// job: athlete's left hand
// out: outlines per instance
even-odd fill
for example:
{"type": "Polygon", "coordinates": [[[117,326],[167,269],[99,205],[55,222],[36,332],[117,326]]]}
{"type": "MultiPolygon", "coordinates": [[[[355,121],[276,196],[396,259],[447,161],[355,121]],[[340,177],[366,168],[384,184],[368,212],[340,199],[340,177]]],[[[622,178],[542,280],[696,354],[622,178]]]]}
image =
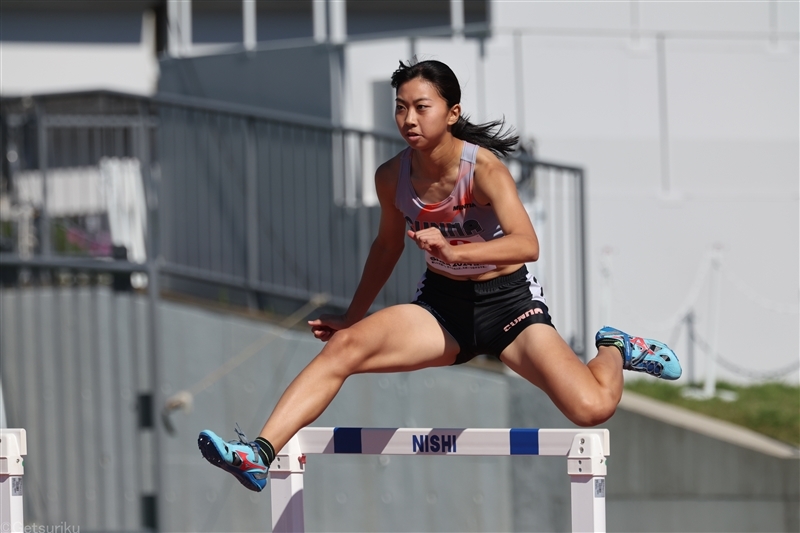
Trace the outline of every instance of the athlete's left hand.
{"type": "Polygon", "coordinates": [[[416,232],[409,230],[407,232],[408,236],[414,240],[419,248],[430,253],[433,256],[445,262],[450,263],[456,262],[454,247],[447,241],[438,228],[431,227],[416,232]]]}
{"type": "Polygon", "coordinates": [[[321,341],[326,342],[338,331],[346,328],[352,325],[352,321],[349,320],[346,315],[322,314],[318,319],[307,321],[315,337],[321,341]]]}

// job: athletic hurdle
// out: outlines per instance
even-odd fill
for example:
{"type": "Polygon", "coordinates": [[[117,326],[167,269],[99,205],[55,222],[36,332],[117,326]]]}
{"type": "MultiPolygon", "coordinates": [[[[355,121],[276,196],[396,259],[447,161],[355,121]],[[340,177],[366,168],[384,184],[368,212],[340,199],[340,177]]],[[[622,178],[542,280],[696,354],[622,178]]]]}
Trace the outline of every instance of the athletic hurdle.
{"type": "Polygon", "coordinates": [[[472,428],[450,429],[422,428],[352,428],[344,427],[328,428],[308,427],[303,429],[279,452],[270,468],[269,476],[271,488],[272,527],[273,533],[304,532],[303,501],[303,477],[306,467],[306,456],[312,454],[417,455],[450,456],[506,456],[521,455],[562,456],[567,458],[567,472],[570,477],[572,532],[605,532],[605,478],[607,471],[607,458],[610,454],[610,438],[608,429],[530,429],[520,428],[488,429],[472,428]]]}
{"type": "Polygon", "coordinates": [[[0,428],[0,533],[16,533],[24,531],[23,507],[23,492],[24,458],[27,454],[26,430],[20,428],[14,429],[0,428]]]}

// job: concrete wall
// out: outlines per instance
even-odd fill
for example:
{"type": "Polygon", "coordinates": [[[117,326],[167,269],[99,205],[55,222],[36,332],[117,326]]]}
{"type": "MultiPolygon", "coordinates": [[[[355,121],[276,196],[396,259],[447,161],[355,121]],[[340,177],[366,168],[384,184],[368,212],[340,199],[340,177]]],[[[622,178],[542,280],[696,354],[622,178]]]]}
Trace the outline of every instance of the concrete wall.
{"type": "MultiPolygon", "coordinates": [[[[10,425],[29,429],[29,455],[26,461],[26,515],[29,523],[58,524],[64,520],[90,530],[135,530],[141,511],[140,495],[152,488],[152,432],[137,427],[135,393],[149,391],[147,305],[142,297],[114,293],[102,286],[93,288],[4,289],[0,294],[0,369],[10,425]]],[[[232,358],[253,352],[253,356],[195,396],[191,411],[171,416],[176,430],[156,451],[163,473],[158,515],[161,528],[167,531],[262,531],[270,526],[269,495],[249,493],[231,477],[207,465],[195,447],[198,432],[207,428],[232,438],[234,423],[254,438],[286,385],[323,346],[305,331],[285,330],[239,314],[162,300],[158,308],[162,382],[159,390],[166,396],[193,386],[232,358]]],[[[612,431],[612,450],[607,481],[607,516],[609,531],[798,531],[800,468],[797,450],[749,432],[627,393],[619,410],[606,426],[612,431]]],[[[569,484],[564,459],[543,457],[480,458],[324,456],[310,458],[305,482],[306,522],[309,531],[569,531],[569,484]]],[[[571,427],[542,392],[516,376],[465,366],[399,374],[353,376],[316,424],[321,426],[500,427],[571,427]]]]}
{"type": "MultiPolygon", "coordinates": [[[[733,442],[743,430],[733,429],[711,432],[714,436],[661,421],[657,411],[668,411],[672,408],[629,395],[622,407],[606,425],[613,436],[608,491],[608,527],[610,531],[649,531],[656,523],[660,531],[689,531],[704,532],[797,531],[800,526],[800,463],[795,449],[777,448],[767,454],[733,442]],[[637,402],[650,404],[648,411],[625,406],[637,402]]],[[[690,418],[685,413],[679,413],[682,418],[690,418]]],[[[711,425],[712,421],[705,419],[704,424],[711,425]]]]}

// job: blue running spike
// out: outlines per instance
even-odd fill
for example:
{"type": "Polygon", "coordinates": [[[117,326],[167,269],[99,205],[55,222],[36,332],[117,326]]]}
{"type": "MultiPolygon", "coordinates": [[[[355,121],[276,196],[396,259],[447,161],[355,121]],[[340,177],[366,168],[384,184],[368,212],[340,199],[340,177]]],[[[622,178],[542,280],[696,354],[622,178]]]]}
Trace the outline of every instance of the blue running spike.
{"type": "Polygon", "coordinates": [[[237,426],[236,431],[239,437],[238,441],[225,441],[210,430],[205,430],[200,433],[198,439],[198,446],[204,458],[212,464],[234,475],[240,483],[250,490],[258,492],[262,491],[266,485],[269,467],[265,465],[259,454],[259,448],[257,442],[247,442],[246,438],[237,426]]]}
{"type": "Polygon", "coordinates": [[[605,326],[596,333],[596,346],[616,346],[623,354],[623,368],[627,370],[642,372],[667,380],[676,380],[682,375],[682,368],[677,356],[667,345],[659,341],[637,337],[633,337],[615,328],[605,326]]]}

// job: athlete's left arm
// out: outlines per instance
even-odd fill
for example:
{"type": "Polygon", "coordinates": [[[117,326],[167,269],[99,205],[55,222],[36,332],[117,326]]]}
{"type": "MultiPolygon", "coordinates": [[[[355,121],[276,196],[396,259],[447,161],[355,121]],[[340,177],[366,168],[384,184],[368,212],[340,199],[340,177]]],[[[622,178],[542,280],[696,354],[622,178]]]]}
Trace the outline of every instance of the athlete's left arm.
{"type": "Polygon", "coordinates": [[[475,200],[482,205],[491,204],[498,218],[504,237],[483,243],[465,243],[451,248],[456,260],[449,262],[480,263],[489,263],[499,265],[515,264],[536,261],[539,255],[539,242],[529,217],[519,198],[515,182],[504,164],[493,153],[481,147],[478,152],[473,182],[473,192],[475,200]]]}

